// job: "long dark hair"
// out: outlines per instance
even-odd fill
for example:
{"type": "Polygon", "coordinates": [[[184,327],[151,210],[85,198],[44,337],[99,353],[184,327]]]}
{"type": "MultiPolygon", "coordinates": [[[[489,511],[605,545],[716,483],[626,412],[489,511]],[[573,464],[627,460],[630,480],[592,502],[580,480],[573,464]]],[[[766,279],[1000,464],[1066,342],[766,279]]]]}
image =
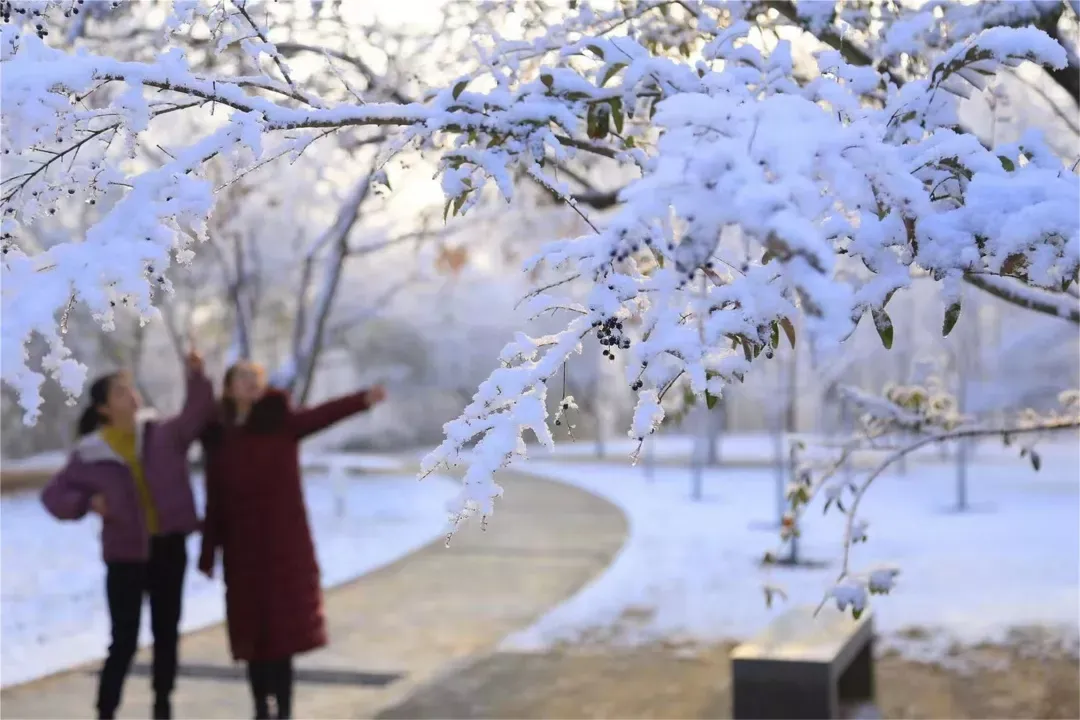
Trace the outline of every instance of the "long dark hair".
{"type": "Polygon", "coordinates": [[[243,361],[232,364],[227,369],[223,378],[221,402],[221,417],[225,424],[230,425],[234,424],[237,414],[236,402],[228,394],[230,386],[237,372],[243,363],[243,361]]]}
{"type": "Polygon", "coordinates": [[[80,415],[77,425],[77,436],[82,437],[88,435],[98,430],[104,423],[104,419],[100,413],[99,408],[107,404],[112,382],[121,373],[113,372],[99,377],[90,385],[88,395],[88,405],[80,415]]]}
{"type": "MultiPolygon", "coordinates": [[[[280,391],[271,389],[252,407],[250,416],[245,420],[245,427],[254,432],[273,432],[279,429],[285,417],[288,407],[287,396],[280,391]]],[[[237,407],[235,401],[228,393],[236,374],[245,366],[251,367],[262,373],[262,367],[249,361],[242,360],[230,366],[224,374],[220,404],[220,420],[223,425],[228,426],[235,425],[237,418],[237,407]]],[[[208,438],[212,437],[214,433],[209,433],[208,438]]]]}

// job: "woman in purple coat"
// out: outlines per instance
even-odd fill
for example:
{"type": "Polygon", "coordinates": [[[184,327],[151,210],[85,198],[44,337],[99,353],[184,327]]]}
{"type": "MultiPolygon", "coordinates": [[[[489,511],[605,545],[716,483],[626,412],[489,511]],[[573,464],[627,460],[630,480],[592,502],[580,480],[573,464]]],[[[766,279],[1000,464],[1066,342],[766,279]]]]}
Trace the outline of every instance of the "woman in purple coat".
{"type": "Polygon", "coordinates": [[[186,397],[182,411],[174,417],[158,421],[140,414],[141,399],[128,373],[118,372],[98,378],[90,387],[89,402],[78,424],[79,439],[65,467],[51,480],[42,493],[42,502],[50,513],[61,520],[78,520],[91,511],[102,517],[102,554],[107,567],[106,592],[111,622],[111,644],[99,678],[97,709],[99,718],[113,718],[120,704],[124,681],[136,652],[144,594],[149,596],[154,648],[153,666],[154,718],[171,718],[170,698],[176,676],[183,584],[187,562],[185,538],[199,527],[189,474],[188,449],[215,411],[212,386],[204,374],[201,358],[193,352],[186,358],[186,397]]]}

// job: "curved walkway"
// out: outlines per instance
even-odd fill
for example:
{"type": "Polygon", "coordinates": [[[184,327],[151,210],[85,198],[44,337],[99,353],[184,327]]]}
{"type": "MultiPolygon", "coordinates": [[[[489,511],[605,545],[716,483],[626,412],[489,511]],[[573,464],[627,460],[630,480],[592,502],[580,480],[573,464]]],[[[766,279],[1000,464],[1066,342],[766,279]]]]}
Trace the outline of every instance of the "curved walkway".
{"type": "MultiPolygon", "coordinates": [[[[475,654],[490,651],[507,634],[528,625],[553,606],[566,599],[607,566],[626,538],[627,524],[619,510],[606,501],[578,489],[521,472],[507,472],[499,478],[507,491],[484,533],[475,521],[457,534],[448,550],[440,540],[384,568],[327,593],[326,604],[331,646],[297,661],[296,717],[313,718],[373,717],[379,710],[401,702],[414,689],[475,654]]],[[[182,669],[174,699],[174,715],[178,718],[249,718],[252,712],[243,667],[232,665],[222,625],[184,637],[181,652],[182,669]]],[[[89,718],[95,691],[97,664],[4,690],[0,695],[4,718],[89,718]]],[[[152,705],[148,674],[149,653],[143,651],[127,684],[121,717],[146,717],[152,705]]]]}

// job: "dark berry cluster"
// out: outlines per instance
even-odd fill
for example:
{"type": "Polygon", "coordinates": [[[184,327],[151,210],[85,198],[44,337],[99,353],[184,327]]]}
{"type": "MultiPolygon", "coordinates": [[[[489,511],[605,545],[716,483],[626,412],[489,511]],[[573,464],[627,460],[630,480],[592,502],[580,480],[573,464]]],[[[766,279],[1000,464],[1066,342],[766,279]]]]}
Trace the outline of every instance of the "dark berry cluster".
{"type": "MultiPolygon", "coordinates": [[[[559,414],[560,416],[564,413],[570,409],[570,405],[569,401],[563,400],[561,404],[561,410],[559,414]]],[[[557,417],[554,423],[556,426],[560,426],[562,423],[561,417],[557,417]]]]}
{"type": "Polygon", "coordinates": [[[597,337],[600,343],[604,348],[603,355],[611,360],[615,359],[614,349],[628,349],[631,343],[629,339],[623,332],[623,323],[615,317],[610,317],[602,321],[598,321],[594,324],[597,329],[597,337]]]}
{"type": "MultiPolygon", "coordinates": [[[[69,17],[73,15],[78,15],[80,11],[79,5],[84,4],[84,0],[76,0],[76,4],[72,5],[68,10],[65,10],[64,15],[65,17],[69,17]]],[[[113,8],[118,6],[114,3],[113,8]]]]}
{"type": "MultiPolygon", "coordinates": [[[[626,233],[621,233],[619,242],[609,251],[609,255],[612,261],[623,261],[640,251],[642,245],[636,240],[631,240],[627,238],[626,233]]],[[[652,240],[646,239],[644,243],[650,244],[652,240]]]]}
{"type": "Polygon", "coordinates": [[[12,0],[3,0],[0,4],[0,16],[6,22],[10,22],[13,14],[26,16],[28,13],[33,20],[35,32],[39,38],[43,38],[49,34],[44,24],[45,20],[40,9],[32,9],[28,11],[26,7],[17,7],[12,0]]]}

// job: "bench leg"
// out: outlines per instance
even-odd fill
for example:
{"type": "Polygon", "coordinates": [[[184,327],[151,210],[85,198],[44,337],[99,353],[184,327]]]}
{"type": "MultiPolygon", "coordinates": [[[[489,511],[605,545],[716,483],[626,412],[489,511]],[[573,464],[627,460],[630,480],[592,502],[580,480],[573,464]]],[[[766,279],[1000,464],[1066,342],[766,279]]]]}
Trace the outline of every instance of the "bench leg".
{"type": "Polygon", "coordinates": [[[769,677],[756,668],[743,670],[738,662],[733,669],[732,691],[733,695],[732,716],[734,720],[789,720],[793,718],[804,720],[825,720],[838,717],[838,700],[836,686],[830,679],[826,668],[815,678],[816,673],[810,671],[802,681],[796,681],[769,677]]]}
{"type": "Polygon", "coordinates": [[[840,676],[838,684],[839,699],[841,703],[847,703],[853,701],[873,701],[875,697],[873,651],[873,641],[869,640],[855,657],[849,666],[840,676]]]}

